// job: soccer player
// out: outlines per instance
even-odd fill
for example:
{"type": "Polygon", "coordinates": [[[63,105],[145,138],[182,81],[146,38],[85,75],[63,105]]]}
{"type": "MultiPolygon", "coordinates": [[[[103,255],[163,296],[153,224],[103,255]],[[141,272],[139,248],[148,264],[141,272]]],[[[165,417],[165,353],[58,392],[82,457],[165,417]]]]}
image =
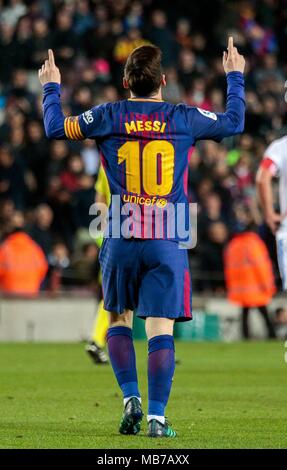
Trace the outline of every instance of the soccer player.
{"type": "MultiPolygon", "coordinates": [[[[101,299],[98,308],[92,331],[92,340],[86,346],[86,350],[92,359],[97,364],[108,364],[108,359],[104,349],[106,342],[106,338],[109,325],[109,312],[105,311],[103,299],[101,299]]],[[[109,186],[105,171],[101,164],[100,168],[95,186],[96,192],[96,203],[101,203],[109,207],[111,198],[109,186]]],[[[96,243],[101,247],[103,239],[103,234],[99,234],[101,235],[96,239],[96,243]]],[[[101,272],[100,274],[100,284],[101,282],[101,272]]]]}
{"type": "Polygon", "coordinates": [[[142,418],[141,397],[138,384],[135,353],[132,335],[132,322],[134,309],[139,317],[144,318],[148,344],[148,436],[153,437],[173,437],[177,435],[165,418],[165,409],[169,398],[175,367],[173,330],[175,321],[191,321],[191,287],[187,249],[180,249],[179,243],[186,240],[182,233],[182,224],[177,225],[176,230],[171,230],[165,217],[159,222],[160,213],[167,207],[181,220],[182,206],[188,207],[186,181],[189,149],[200,139],[220,140],[243,131],[245,110],[243,73],[245,62],[233,44],[233,38],[229,38],[228,51],[223,53],[223,66],[227,76],[227,105],[225,113],[216,114],[182,104],[176,105],[164,102],[162,98],[162,88],[167,83],[161,69],[161,51],[156,46],[146,45],[135,49],[128,58],[125,67],[123,85],[130,93],[130,98],[116,103],[108,103],[95,107],[79,116],[65,118],[61,110],[60,95],[60,73],[55,64],[52,50],[39,72],[39,77],[43,87],[44,124],[48,138],[67,139],[92,138],[96,140],[102,156],[102,162],[107,175],[112,197],[109,213],[110,220],[109,229],[100,251],[105,309],[110,312],[110,326],[107,337],[110,360],[115,375],[123,394],[124,408],[119,431],[124,434],[135,434],[139,432],[142,418]],[[129,216],[131,208],[133,215],[131,225],[129,216]],[[153,216],[145,218],[145,212],[153,216]],[[120,200],[120,211],[116,210],[120,200]]]}
{"type": "Polygon", "coordinates": [[[265,151],[264,155],[259,167],[256,177],[256,181],[259,200],[263,210],[264,218],[271,231],[276,237],[278,262],[284,290],[287,290],[287,221],[286,217],[287,213],[287,195],[286,191],[287,171],[287,135],[276,140],[269,145],[265,151]],[[279,188],[280,210],[280,214],[274,210],[272,186],[272,180],[275,176],[279,176],[279,188]]]}

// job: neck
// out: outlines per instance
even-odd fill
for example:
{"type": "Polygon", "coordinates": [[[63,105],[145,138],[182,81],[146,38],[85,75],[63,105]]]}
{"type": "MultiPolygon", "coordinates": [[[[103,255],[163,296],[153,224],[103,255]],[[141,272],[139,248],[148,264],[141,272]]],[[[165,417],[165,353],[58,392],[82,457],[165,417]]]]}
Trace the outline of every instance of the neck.
{"type": "MultiPolygon", "coordinates": [[[[152,99],[157,100],[162,100],[162,92],[161,87],[158,91],[147,96],[142,97],[142,95],[140,98],[152,99]]],[[[140,97],[136,95],[132,92],[130,92],[130,98],[138,98],[140,97]]]]}

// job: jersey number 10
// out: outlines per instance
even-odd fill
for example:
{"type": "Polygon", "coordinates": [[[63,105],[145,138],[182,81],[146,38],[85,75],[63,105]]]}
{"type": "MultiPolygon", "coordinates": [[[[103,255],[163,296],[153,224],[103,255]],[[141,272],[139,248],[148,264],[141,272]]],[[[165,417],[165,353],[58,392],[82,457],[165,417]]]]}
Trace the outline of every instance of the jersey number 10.
{"type": "MultiPolygon", "coordinates": [[[[168,195],[172,189],[174,177],[174,147],[170,142],[163,140],[156,140],[148,143],[144,146],[142,154],[142,176],[143,188],[146,194],[156,196],[161,196],[168,195]],[[160,175],[158,169],[161,168],[160,175]]],[[[127,191],[132,193],[141,194],[141,176],[140,153],[140,141],[130,141],[121,146],[118,151],[118,165],[126,161],[126,187],[127,191]]]]}

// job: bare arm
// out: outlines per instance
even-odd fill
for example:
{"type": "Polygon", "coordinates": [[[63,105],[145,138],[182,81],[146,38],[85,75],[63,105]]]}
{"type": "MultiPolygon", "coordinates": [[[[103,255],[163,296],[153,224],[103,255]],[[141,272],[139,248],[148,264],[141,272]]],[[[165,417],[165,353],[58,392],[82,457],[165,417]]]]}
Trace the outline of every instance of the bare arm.
{"type": "Polygon", "coordinates": [[[271,171],[266,168],[260,167],[257,173],[256,178],[256,183],[258,198],[263,211],[264,219],[266,223],[270,228],[273,233],[275,233],[282,219],[281,215],[275,212],[273,207],[273,203],[272,178],[273,176],[271,171]]]}

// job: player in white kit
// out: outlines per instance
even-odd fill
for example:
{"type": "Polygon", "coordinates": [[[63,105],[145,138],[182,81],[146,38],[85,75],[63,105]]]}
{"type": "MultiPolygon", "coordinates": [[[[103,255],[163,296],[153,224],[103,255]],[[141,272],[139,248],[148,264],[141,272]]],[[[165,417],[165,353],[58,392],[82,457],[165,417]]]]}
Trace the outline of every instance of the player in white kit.
{"type": "Polygon", "coordinates": [[[259,198],[263,210],[264,218],[267,224],[276,237],[277,247],[278,262],[284,290],[287,290],[287,135],[276,140],[269,145],[266,150],[257,173],[256,180],[259,198]],[[273,202],[272,180],[275,176],[279,177],[279,192],[280,214],[275,212],[273,202]]]}

